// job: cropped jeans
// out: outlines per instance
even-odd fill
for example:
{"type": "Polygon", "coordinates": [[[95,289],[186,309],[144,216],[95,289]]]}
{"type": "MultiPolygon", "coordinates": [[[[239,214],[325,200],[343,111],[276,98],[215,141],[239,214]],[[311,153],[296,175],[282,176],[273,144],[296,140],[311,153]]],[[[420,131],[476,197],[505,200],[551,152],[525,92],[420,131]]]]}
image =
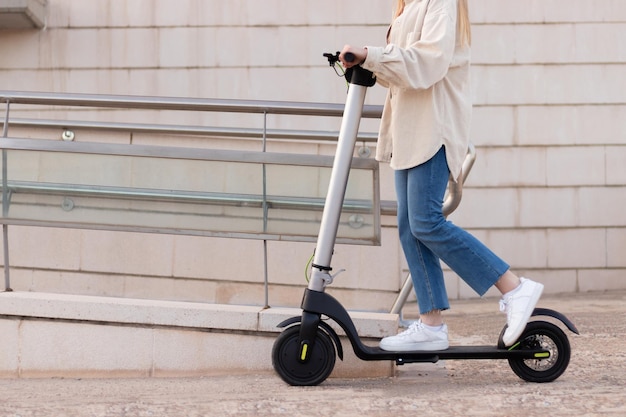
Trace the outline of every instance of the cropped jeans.
{"type": "Polygon", "coordinates": [[[398,225],[400,240],[410,271],[421,315],[436,310],[445,310],[450,308],[440,260],[444,262],[481,296],[509,269],[509,265],[502,260],[473,236],[446,219],[443,215],[443,201],[449,177],[449,173],[444,146],[430,160],[418,166],[408,169],[395,171],[395,183],[398,205],[398,225]]]}

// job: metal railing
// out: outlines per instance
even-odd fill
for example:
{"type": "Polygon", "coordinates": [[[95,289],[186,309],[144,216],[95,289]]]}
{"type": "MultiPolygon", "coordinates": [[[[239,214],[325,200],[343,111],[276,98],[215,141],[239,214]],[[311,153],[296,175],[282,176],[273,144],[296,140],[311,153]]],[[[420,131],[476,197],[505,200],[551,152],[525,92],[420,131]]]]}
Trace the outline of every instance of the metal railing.
{"type": "MultiPolygon", "coordinates": [[[[189,234],[261,239],[264,243],[265,281],[265,303],[268,305],[267,240],[277,237],[267,231],[267,213],[270,208],[321,211],[324,203],[323,197],[292,197],[268,195],[266,188],[267,165],[274,164],[308,167],[332,167],[332,156],[270,153],[266,151],[266,142],[271,139],[299,141],[333,142],[339,134],[335,131],[276,129],[267,129],[267,115],[287,115],[321,117],[342,117],[344,106],[340,104],[213,99],[171,98],[140,96],[101,95],[0,91],[0,99],[6,106],[2,138],[2,188],[5,289],[10,291],[8,226],[12,224],[189,234]],[[128,157],[174,159],[203,161],[241,162],[262,165],[263,191],[258,194],[202,192],[196,191],[114,186],[101,186],[18,180],[9,180],[7,167],[8,152],[49,152],[90,155],[110,155],[128,157]],[[264,231],[253,233],[185,229],[178,227],[139,226],[135,224],[87,223],[54,220],[42,218],[18,219],[8,217],[9,208],[15,196],[22,194],[63,196],[62,210],[73,210],[75,198],[93,198],[176,202],[176,204],[227,205],[260,209],[263,213],[264,231]],[[16,105],[79,108],[159,110],[259,114],[264,115],[262,127],[225,127],[151,123],[134,123],[24,118],[10,118],[11,107],[16,105]],[[73,138],[73,130],[163,134],[225,138],[257,139],[261,141],[261,151],[234,151],[181,147],[126,144],[71,142],[17,138],[9,137],[10,126],[33,129],[63,129],[63,138],[73,138]]],[[[372,171],[373,191],[371,201],[347,198],[343,210],[352,215],[363,213],[372,215],[374,231],[380,228],[379,215],[396,215],[395,201],[380,201],[378,193],[378,164],[371,158],[354,158],[352,168],[372,171]]],[[[449,188],[444,204],[444,214],[448,215],[458,206],[462,193],[462,186],[476,156],[472,146],[466,159],[461,183],[450,181],[449,188]]],[[[392,308],[392,312],[400,312],[412,288],[409,275],[392,308]]],[[[362,116],[366,118],[380,118],[383,106],[365,106],[362,116]]],[[[364,144],[376,141],[377,133],[359,133],[358,140],[364,144]]],[[[305,240],[304,236],[280,236],[285,240],[305,240]]],[[[362,243],[363,239],[346,239],[343,243],[362,243]]]]}
{"type": "MultiPolygon", "coordinates": [[[[284,227],[276,231],[271,228],[270,210],[322,212],[324,196],[270,194],[267,189],[272,167],[285,166],[330,170],[333,156],[266,152],[266,143],[268,139],[326,142],[336,140],[339,132],[327,131],[281,129],[267,129],[267,115],[282,115],[338,117],[342,116],[343,104],[229,100],[22,92],[0,91],[0,100],[6,104],[2,138],[2,189],[5,289],[10,291],[10,273],[8,225],[27,225],[133,231],[260,239],[264,241],[264,258],[267,263],[267,240],[314,241],[317,230],[309,224],[315,221],[298,220],[309,228],[302,233],[293,233],[293,228],[286,232],[284,227]],[[80,179],[69,181],[41,181],[15,177],[8,168],[15,153],[97,156],[124,158],[146,158],[175,161],[191,161],[258,166],[262,182],[261,189],[254,193],[216,191],[187,188],[127,186],[123,184],[81,184],[80,179]],[[19,104],[29,111],[43,105],[46,109],[91,107],[99,109],[158,110],[262,114],[264,118],[262,127],[216,127],[153,123],[129,123],[56,119],[12,118],[11,114],[19,104]],[[243,151],[182,147],[172,140],[173,146],[163,146],[72,141],[75,129],[92,131],[121,132],[226,138],[260,139],[261,151],[243,151]],[[106,222],[102,207],[85,203],[86,199],[97,201],[108,200],[172,204],[183,209],[165,209],[153,224],[136,224],[118,220],[106,222]],[[209,206],[234,207],[244,213],[237,218],[249,221],[251,209],[260,212],[259,230],[211,230],[215,222],[197,226],[199,218],[210,219],[219,218],[220,212],[204,213],[209,206]],[[9,128],[15,127],[34,129],[58,129],[63,131],[62,140],[37,139],[9,136],[9,128]],[[84,214],[87,208],[98,211],[98,218],[73,220],[65,215],[75,210],[80,199],[84,214]],[[28,206],[42,209],[34,215],[12,216],[16,209],[28,206]],[[171,225],[164,224],[163,219],[178,216],[178,220],[171,225]],[[188,226],[181,226],[181,218],[189,217],[188,226]],[[55,218],[41,213],[53,213],[51,207],[56,207],[55,218]],[[56,197],[52,204],[47,197],[56,197]]],[[[368,198],[346,198],[344,209],[349,217],[344,223],[357,230],[366,222],[376,235],[338,238],[339,243],[375,243],[379,240],[381,207],[378,192],[378,164],[370,158],[354,158],[353,169],[370,172],[371,194],[368,198]]],[[[367,106],[363,116],[373,118],[380,117],[380,106],[367,106]]],[[[372,143],[376,138],[376,133],[359,134],[359,141],[372,143]]],[[[154,216],[156,211],[153,204],[142,219],[154,216]]],[[[382,210],[392,212],[395,207],[387,202],[382,210]]],[[[268,280],[266,271],[266,305],[268,280]]]]}

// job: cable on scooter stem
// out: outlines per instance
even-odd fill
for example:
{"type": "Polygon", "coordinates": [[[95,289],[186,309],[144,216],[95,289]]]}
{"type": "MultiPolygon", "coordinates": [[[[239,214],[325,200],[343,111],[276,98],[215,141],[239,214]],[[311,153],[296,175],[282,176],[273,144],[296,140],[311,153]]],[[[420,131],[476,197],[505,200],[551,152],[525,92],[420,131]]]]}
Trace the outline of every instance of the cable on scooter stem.
{"type": "MultiPolygon", "coordinates": [[[[338,51],[334,53],[323,53],[323,56],[327,59],[329,64],[334,70],[338,76],[344,77],[348,86],[348,92],[353,73],[358,79],[356,85],[364,87],[372,87],[375,83],[375,78],[371,72],[364,69],[359,66],[354,66],[344,71],[344,67],[341,65],[339,57],[341,53],[338,51]],[[336,67],[342,70],[341,75],[336,67]]],[[[316,253],[315,250],[305,266],[305,279],[310,285],[312,276],[312,268],[327,272],[333,270],[329,266],[314,264],[316,253]]],[[[344,120],[342,120],[342,126],[338,143],[342,142],[341,137],[346,126],[353,131],[355,138],[358,131],[358,121],[355,127],[349,124],[344,125],[346,116],[344,113],[344,120]]],[[[350,52],[346,52],[343,57],[346,62],[355,62],[356,56],[350,52]]],[[[323,211],[322,224],[319,228],[323,228],[326,215],[327,206],[325,206],[323,211]]],[[[333,164],[333,170],[331,173],[331,183],[335,170],[335,164],[333,164]]],[[[360,110],[351,117],[358,117],[360,120],[360,110]]],[[[318,245],[321,234],[321,230],[318,237],[318,245]]],[[[346,162],[349,172],[349,161],[346,162]]],[[[332,240],[332,246],[334,246],[334,237],[332,240]]],[[[339,154],[336,154],[335,163],[339,154]]],[[[330,201],[327,197],[326,204],[330,201]]],[[[347,153],[352,154],[353,150],[347,153]]],[[[364,91],[362,99],[364,101],[364,91]]],[[[341,193],[346,194],[345,190],[341,193]]],[[[354,143],[351,147],[354,148],[354,143]]]]}
{"type": "MultiPolygon", "coordinates": [[[[346,75],[346,71],[343,67],[339,61],[340,52],[338,51],[334,53],[323,53],[323,55],[328,61],[330,66],[333,67],[338,76],[345,77],[346,75]],[[336,64],[340,67],[342,73],[337,72],[336,64]]],[[[315,250],[305,265],[304,274],[306,282],[310,282],[310,269],[313,264],[315,254],[315,250]]],[[[352,62],[355,60],[355,56],[352,52],[348,52],[344,55],[344,59],[348,62],[352,62]]],[[[348,79],[346,81],[349,86],[348,79]]]]}
{"type": "MultiPolygon", "coordinates": [[[[323,56],[328,59],[329,66],[331,66],[339,77],[344,77],[349,88],[349,86],[353,70],[352,68],[344,68],[341,64],[339,57],[341,53],[338,51],[334,53],[323,53],[323,56]]],[[[344,55],[344,60],[348,62],[353,62],[357,58],[354,54],[350,52],[346,52],[344,55]]]]}

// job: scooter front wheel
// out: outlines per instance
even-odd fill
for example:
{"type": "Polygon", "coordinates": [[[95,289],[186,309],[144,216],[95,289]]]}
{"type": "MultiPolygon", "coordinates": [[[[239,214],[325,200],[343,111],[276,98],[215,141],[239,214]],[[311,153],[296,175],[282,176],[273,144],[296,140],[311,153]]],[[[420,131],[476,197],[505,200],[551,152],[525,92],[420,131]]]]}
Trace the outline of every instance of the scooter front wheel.
{"type": "Polygon", "coordinates": [[[550,382],[558,378],[566,369],[569,363],[571,352],[569,341],[564,332],[557,326],[551,323],[542,321],[533,321],[528,323],[518,342],[513,349],[526,349],[531,350],[540,349],[549,351],[549,357],[532,359],[509,359],[508,362],[514,373],[525,381],[542,383],[545,382],[550,382]]]}
{"type": "Polygon", "coordinates": [[[286,329],[279,335],[274,344],[272,351],[272,361],[274,369],[282,379],[290,385],[299,386],[310,386],[317,385],[324,381],[331,373],[335,365],[336,351],[334,344],[328,334],[323,330],[318,327],[315,342],[311,349],[309,361],[303,362],[299,359],[300,346],[298,342],[300,331],[300,325],[295,325],[286,329]]]}

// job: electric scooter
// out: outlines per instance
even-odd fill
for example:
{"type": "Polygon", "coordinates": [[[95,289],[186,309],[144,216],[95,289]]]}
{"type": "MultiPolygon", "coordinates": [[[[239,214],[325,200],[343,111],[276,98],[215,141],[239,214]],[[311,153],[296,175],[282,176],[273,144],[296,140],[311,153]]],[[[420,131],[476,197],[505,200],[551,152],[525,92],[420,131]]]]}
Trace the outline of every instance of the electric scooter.
{"type": "MultiPolygon", "coordinates": [[[[394,361],[398,365],[420,362],[436,362],[440,360],[467,359],[507,359],[514,373],[525,381],[542,383],[553,381],[563,374],[569,363],[571,350],[568,338],[560,327],[548,321],[530,320],[517,342],[510,347],[505,347],[502,338],[506,324],[495,346],[452,346],[442,351],[422,351],[396,352],[365,345],[360,338],[353,322],[345,308],[334,298],[325,292],[325,288],[333,282],[331,263],[340,216],[367,88],[377,83],[374,74],[357,65],[344,72],[349,88],[327,194],[313,261],[311,265],[311,276],[301,304],[302,315],[282,321],[277,327],[284,329],[276,339],[272,351],[273,368],[286,383],[296,386],[310,386],[322,383],[332,373],[337,355],[343,361],[343,348],[338,335],[322,316],[326,316],[338,324],[347,336],[357,357],[367,361],[394,361]]],[[[579,333],[573,323],[560,312],[544,308],[536,308],[531,316],[542,316],[557,319],[575,334],[579,333]]],[[[333,68],[338,63],[339,57],[339,52],[324,54],[333,68]]],[[[346,56],[348,62],[355,58],[346,56]]]]}

